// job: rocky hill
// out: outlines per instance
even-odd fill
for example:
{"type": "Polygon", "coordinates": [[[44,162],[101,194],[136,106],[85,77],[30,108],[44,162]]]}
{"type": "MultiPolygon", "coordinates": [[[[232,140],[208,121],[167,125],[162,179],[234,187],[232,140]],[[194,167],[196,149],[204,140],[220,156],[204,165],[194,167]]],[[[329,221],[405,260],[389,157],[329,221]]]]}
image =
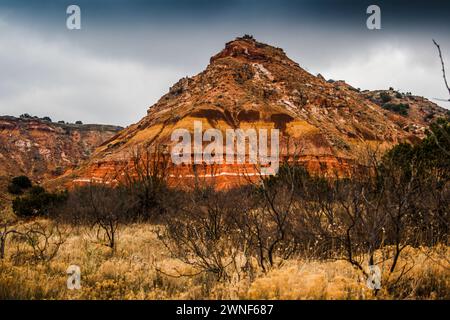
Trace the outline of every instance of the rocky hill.
{"type": "Polygon", "coordinates": [[[36,182],[38,182],[61,175],[68,169],[76,166],[90,157],[95,148],[118,133],[121,128],[116,126],[55,123],[32,117],[18,118],[7,116],[0,116],[0,189],[4,190],[5,184],[11,177],[19,175],[26,175],[36,182]]]}
{"type": "Polygon", "coordinates": [[[403,129],[416,135],[422,137],[427,127],[434,121],[439,118],[444,118],[449,117],[450,111],[438,106],[438,105],[423,97],[415,96],[410,93],[402,93],[391,88],[390,90],[363,91],[363,96],[378,105],[385,110],[385,114],[394,122],[403,128],[403,129]]]}
{"type": "MultiPolygon", "coordinates": [[[[251,37],[246,36],[227,43],[224,49],[211,58],[206,70],[194,76],[181,79],[154,105],[149,108],[147,116],[137,123],[124,130],[99,148],[90,160],[72,175],[73,181],[84,183],[94,179],[100,181],[116,179],[120,170],[130,159],[130,151],[137,148],[159,145],[169,148],[174,144],[170,139],[172,131],[181,127],[193,132],[193,121],[201,121],[204,129],[215,128],[224,131],[229,128],[276,128],[282,132],[280,157],[289,157],[294,151],[293,146],[300,149],[298,160],[306,165],[309,170],[343,174],[358,158],[359,151],[368,146],[386,148],[403,141],[413,142],[423,137],[423,131],[431,119],[446,111],[433,104],[407,97],[409,105],[409,114],[402,115],[381,105],[378,101],[379,92],[362,92],[340,81],[327,81],[321,76],[315,76],[302,69],[299,64],[289,59],[282,49],[258,42],[251,37]]],[[[215,177],[220,176],[222,186],[239,176],[240,166],[222,165],[215,169],[215,177]]],[[[192,176],[192,168],[184,168],[182,176],[192,176]]],[[[397,102],[395,96],[392,101],[397,102]]]]}

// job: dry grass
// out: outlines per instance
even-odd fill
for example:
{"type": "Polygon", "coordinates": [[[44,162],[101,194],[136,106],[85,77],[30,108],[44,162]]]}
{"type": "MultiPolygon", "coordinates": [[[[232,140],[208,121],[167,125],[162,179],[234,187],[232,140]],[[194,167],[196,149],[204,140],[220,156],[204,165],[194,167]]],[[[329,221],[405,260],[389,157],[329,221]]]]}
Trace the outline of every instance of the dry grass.
{"type": "Polygon", "coordinates": [[[217,282],[214,277],[205,274],[189,277],[172,277],[158,271],[174,275],[178,273],[191,274],[197,271],[171,257],[157,238],[154,226],[147,224],[134,224],[122,228],[119,234],[117,250],[113,255],[109,248],[98,244],[85,228],[68,228],[70,234],[54,259],[47,263],[34,261],[26,245],[17,240],[10,239],[7,244],[6,257],[0,264],[0,299],[375,299],[392,299],[396,298],[409,299],[450,299],[450,281],[449,248],[442,246],[431,250],[419,249],[409,249],[404,253],[399,270],[404,266],[413,268],[396,283],[397,273],[388,277],[388,271],[380,265],[383,270],[383,286],[376,296],[372,290],[368,289],[361,274],[345,261],[331,261],[325,262],[315,261],[289,260],[281,267],[271,270],[265,274],[258,271],[251,276],[240,274],[225,282],[217,282]],[[65,273],[68,266],[73,264],[79,265],[82,272],[82,289],[73,291],[67,289],[66,284],[67,277],[65,273]]]}

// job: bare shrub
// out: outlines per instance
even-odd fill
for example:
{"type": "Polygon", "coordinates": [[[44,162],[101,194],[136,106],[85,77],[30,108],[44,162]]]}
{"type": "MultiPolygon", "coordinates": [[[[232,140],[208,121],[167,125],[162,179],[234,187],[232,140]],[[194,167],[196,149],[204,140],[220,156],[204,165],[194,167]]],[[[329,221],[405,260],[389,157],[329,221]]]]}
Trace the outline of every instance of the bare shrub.
{"type": "MultiPolygon", "coordinates": [[[[241,266],[236,259],[239,253],[246,252],[245,244],[236,242],[236,230],[232,223],[232,217],[240,214],[241,208],[237,202],[233,202],[221,192],[217,192],[210,188],[196,189],[193,193],[183,195],[176,203],[172,202],[171,214],[166,217],[164,227],[160,229],[159,237],[173,257],[176,258],[202,272],[213,274],[219,280],[231,278],[230,269],[237,272],[241,266]]],[[[178,274],[178,276],[186,276],[186,274],[178,274]]]]}
{"type": "Polygon", "coordinates": [[[19,235],[24,238],[27,244],[32,248],[33,252],[33,256],[35,260],[44,262],[48,262],[55,258],[61,246],[65,242],[67,237],[63,231],[58,223],[52,222],[45,224],[38,222],[34,222],[23,232],[19,235]]]}
{"type": "Polygon", "coordinates": [[[60,217],[64,221],[68,221],[80,225],[87,224],[94,233],[97,242],[109,247],[114,252],[116,248],[116,240],[120,225],[129,221],[133,218],[133,211],[137,201],[125,187],[110,187],[103,185],[92,184],[75,189],[70,195],[65,208],[62,209],[60,217]]]}
{"type": "Polygon", "coordinates": [[[259,265],[264,272],[275,266],[280,266],[284,261],[292,256],[297,251],[297,243],[293,234],[292,225],[292,220],[293,210],[297,189],[297,181],[301,173],[301,168],[297,167],[293,167],[285,165],[281,167],[277,177],[261,177],[260,185],[255,185],[245,196],[246,201],[250,204],[245,211],[240,214],[234,216],[234,223],[239,232],[240,241],[246,243],[249,249],[250,255],[256,257],[259,265]]]}
{"type": "Polygon", "coordinates": [[[17,232],[10,223],[4,222],[3,222],[0,227],[1,228],[0,235],[0,260],[4,259],[5,255],[6,243],[9,235],[13,234],[17,232]]]}
{"type": "Polygon", "coordinates": [[[135,199],[135,204],[134,213],[137,217],[145,219],[154,219],[164,213],[164,203],[167,199],[166,194],[171,192],[167,187],[167,178],[169,173],[170,155],[166,151],[163,145],[156,144],[152,147],[140,148],[133,150],[131,154],[131,159],[127,167],[122,171],[124,180],[120,182],[122,186],[128,189],[135,199]]]}
{"type": "MultiPolygon", "coordinates": [[[[10,230],[12,235],[11,240],[17,244],[21,243],[30,249],[31,249],[32,261],[37,262],[42,262],[47,263],[53,260],[59,252],[60,248],[65,242],[68,236],[67,232],[57,221],[49,221],[36,221],[29,223],[18,225],[12,230],[10,230]]],[[[23,255],[19,246],[14,255],[17,257],[23,255]]]]}

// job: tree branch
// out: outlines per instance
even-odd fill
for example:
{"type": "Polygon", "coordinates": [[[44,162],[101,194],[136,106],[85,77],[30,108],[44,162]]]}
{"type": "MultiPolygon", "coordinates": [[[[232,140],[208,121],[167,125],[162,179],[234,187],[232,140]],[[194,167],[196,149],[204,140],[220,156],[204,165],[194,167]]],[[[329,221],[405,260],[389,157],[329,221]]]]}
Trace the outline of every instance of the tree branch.
{"type": "MultiPolygon", "coordinates": [[[[447,89],[449,93],[449,97],[450,95],[450,88],[448,84],[445,71],[445,67],[444,62],[441,51],[440,46],[433,38],[433,42],[437,48],[439,53],[439,57],[441,62],[443,75],[444,82],[447,89]]],[[[450,99],[449,100],[450,102],[450,99]]]]}

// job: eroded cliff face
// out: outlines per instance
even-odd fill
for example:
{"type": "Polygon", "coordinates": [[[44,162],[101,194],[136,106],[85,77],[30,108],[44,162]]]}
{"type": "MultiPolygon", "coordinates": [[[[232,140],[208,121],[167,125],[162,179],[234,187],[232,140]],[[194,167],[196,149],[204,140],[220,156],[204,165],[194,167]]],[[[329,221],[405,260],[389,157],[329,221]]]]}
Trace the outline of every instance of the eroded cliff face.
{"type": "Polygon", "coordinates": [[[79,125],[54,123],[32,118],[18,118],[6,116],[0,116],[0,176],[4,179],[19,175],[27,175],[36,182],[56,177],[62,174],[67,170],[73,168],[90,157],[96,147],[116,135],[121,128],[116,126],[96,125],[79,125]]]}
{"type": "MultiPolygon", "coordinates": [[[[132,125],[98,148],[90,160],[74,172],[70,179],[74,183],[86,183],[93,179],[97,181],[110,181],[120,179],[121,171],[129,162],[132,151],[143,147],[162,146],[164,150],[170,150],[174,144],[171,140],[171,134],[176,129],[186,129],[193,132],[194,121],[201,121],[204,130],[215,128],[225,133],[226,129],[267,128],[280,130],[280,160],[296,154],[296,160],[304,163],[309,170],[332,174],[347,175],[349,169],[359,160],[361,151],[369,146],[384,149],[402,141],[411,142],[423,137],[423,130],[411,130],[417,127],[426,127],[428,123],[415,116],[401,116],[383,108],[370,96],[362,93],[341,81],[328,82],[321,76],[313,76],[287,57],[283,50],[256,41],[251,38],[238,38],[226,44],[223,50],[211,58],[206,70],[192,77],[181,79],[154,105],[149,108],[147,116],[137,123],[132,125]]],[[[244,166],[215,165],[217,183],[223,187],[231,185],[242,172],[249,172],[244,166]]],[[[193,168],[188,166],[173,168],[178,173],[170,175],[176,180],[192,178],[193,168]]]]}

